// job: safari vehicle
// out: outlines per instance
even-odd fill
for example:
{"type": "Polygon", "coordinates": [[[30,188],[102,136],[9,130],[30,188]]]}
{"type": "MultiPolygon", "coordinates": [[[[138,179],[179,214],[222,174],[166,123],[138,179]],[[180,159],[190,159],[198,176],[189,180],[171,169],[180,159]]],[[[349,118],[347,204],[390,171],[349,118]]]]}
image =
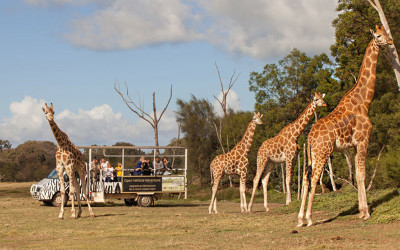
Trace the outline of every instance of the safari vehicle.
{"type": "MultiPolygon", "coordinates": [[[[182,147],[147,147],[125,146],[78,146],[79,149],[84,150],[84,158],[88,159],[86,175],[85,180],[87,184],[89,199],[94,202],[101,203],[114,199],[124,199],[126,205],[137,205],[145,207],[154,205],[154,201],[159,199],[163,194],[184,196],[187,200],[187,149],[182,147]],[[157,150],[165,150],[160,156],[172,159],[172,172],[167,172],[162,174],[154,168],[151,175],[145,176],[131,176],[138,159],[143,156],[155,160],[157,150]],[[98,175],[93,175],[95,169],[92,165],[93,155],[115,160],[122,164],[122,181],[105,182],[103,178],[103,171],[98,171],[98,175]],[[146,152],[150,149],[151,153],[146,152]]],[[[66,205],[68,201],[72,199],[69,195],[69,181],[67,175],[64,175],[64,182],[66,193],[64,201],[61,201],[60,184],[56,169],[54,169],[49,176],[38,183],[32,185],[30,191],[33,198],[43,202],[46,205],[61,206],[62,202],[66,205]]],[[[81,200],[87,200],[81,189],[81,200]]],[[[82,181],[78,178],[79,183],[82,181]]]]}

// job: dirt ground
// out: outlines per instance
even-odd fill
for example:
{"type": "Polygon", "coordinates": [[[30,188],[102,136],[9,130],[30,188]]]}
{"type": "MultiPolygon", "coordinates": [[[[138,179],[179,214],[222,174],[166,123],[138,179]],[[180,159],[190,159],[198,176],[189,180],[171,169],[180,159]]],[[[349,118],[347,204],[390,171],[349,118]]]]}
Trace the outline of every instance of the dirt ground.
{"type": "Polygon", "coordinates": [[[271,212],[265,213],[261,203],[255,204],[253,213],[240,213],[239,203],[229,202],[217,202],[219,214],[208,215],[208,202],[175,200],[160,200],[152,208],[126,207],[122,201],[115,200],[106,204],[96,204],[93,209],[96,217],[90,218],[86,206],[83,207],[82,219],[70,219],[70,204],[66,207],[64,220],[57,219],[59,208],[46,206],[30,197],[29,191],[30,183],[0,183],[0,248],[117,248],[152,249],[164,248],[171,249],[275,249],[308,248],[359,248],[400,249],[400,222],[385,224],[373,224],[359,220],[355,215],[339,217],[334,213],[315,211],[313,218],[317,225],[311,227],[296,228],[297,220],[297,213],[284,214],[276,212],[282,204],[271,204],[271,212]]]}

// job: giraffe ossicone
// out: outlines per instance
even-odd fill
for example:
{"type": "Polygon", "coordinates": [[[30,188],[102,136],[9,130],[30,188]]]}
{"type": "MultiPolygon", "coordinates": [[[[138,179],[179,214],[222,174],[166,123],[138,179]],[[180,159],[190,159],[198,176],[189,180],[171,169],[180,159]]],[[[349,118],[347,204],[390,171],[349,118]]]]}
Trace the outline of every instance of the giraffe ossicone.
{"type": "MultiPolygon", "coordinates": [[[[56,155],[56,169],[60,182],[60,186],[61,200],[64,201],[65,197],[64,172],[68,175],[70,183],[70,195],[72,203],[71,214],[71,218],[79,218],[82,214],[80,195],[80,186],[76,178],[75,172],[76,174],[77,172],[81,181],[82,189],[85,193],[87,203],[90,217],[94,217],[94,214],[90,205],[89,197],[85,182],[86,170],[86,165],[83,159],[83,156],[80,150],[73,144],[65,133],[61,131],[54,121],[54,112],[52,102],[49,108],[46,102],[44,108],[41,108],[45,114],[58,145],[56,155]],[[78,214],[75,213],[74,198],[75,191],[78,202],[78,214]]],[[[64,211],[64,202],[61,202],[61,207],[58,219],[63,219],[64,211]]]]}
{"type": "MultiPolygon", "coordinates": [[[[313,201],[316,185],[325,164],[328,158],[332,153],[334,149],[341,150],[352,148],[356,149],[355,163],[357,184],[358,189],[359,215],[360,218],[368,219],[370,216],[368,209],[365,186],[365,163],[372,125],[368,115],[369,106],[372,101],[374,93],[376,80],[376,70],[379,51],[379,46],[394,43],[387,34],[384,28],[377,25],[376,32],[372,31],[373,37],[366,50],[360,70],[359,76],[355,84],[343,97],[335,109],[329,114],[315,123],[307,137],[308,161],[309,166],[311,187],[309,194],[307,210],[306,214],[307,226],[311,226],[313,223],[311,218],[313,201]]],[[[307,199],[308,192],[305,191],[302,195],[302,200],[300,210],[298,216],[298,226],[303,226],[305,204],[307,199]]],[[[309,184],[306,173],[303,178],[304,190],[308,190],[309,184]]]]}
{"type": "Polygon", "coordinates": [[[252,120],[249,124],[240,142],[231,150],[228,153],[216,156],[213,160],[210,165],[210,171],[212,175],[211,177],[213,181],[211,202],[209,208],[210,215],[212,212],[217,213],[216,200],[216,194],[218,187],[220,181],[224,172],[228,175],[240,175],[240,202],[241,212],[246,212],[247,210],[246,200],[245,193],[245,188],[247,171],[248,161],[247,155],[250,150],[256,126],[257,125],[262,123],[261,119],[263,115],[254,112],[252,120]]]}

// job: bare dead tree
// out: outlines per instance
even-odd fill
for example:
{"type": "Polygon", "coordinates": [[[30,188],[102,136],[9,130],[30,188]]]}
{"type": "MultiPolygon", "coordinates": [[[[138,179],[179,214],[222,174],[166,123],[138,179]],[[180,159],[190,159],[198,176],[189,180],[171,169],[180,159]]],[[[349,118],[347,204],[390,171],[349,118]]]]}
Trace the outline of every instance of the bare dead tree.
{"type": "Polygon", "coordinates": [[[378,155],[376,165],[375,163],[375,168],[373,172],[373,176],[372,174],[370,182],[366,190],[369,191],[370,191],[370,190],[372,186],[373,181],[376,175],[377,170],[378,168],[381,155],[386,146],[385,144],[381,149],[378,155]]]}
{"type": "MultiPolygon", "coordinates": [[[[388,44],[389,50],[390,61],[392,65],[396,78],[399,90],[400,92],[400,63],[398,54],[395,46],[393,42],[392,44],[388,44]]],[[[392,40],[393,38],[387,20],[379,0],[367,0],[371,5],[378,13],[381,21],[388,35],[392,40]]]]}
{"type": "MultiPolygon", "coordinates": [[[[240,74],[235,77],[236,73],[236,71],[233,72],[230,79],[227,90],[224,90],[224,87],[219,68],[218,67],[216,63],[215,62],[215,66],[217,70],[220,83],[221,90],[222,96],[222,100],[218,99],[214,94],[213,96],[218,102],[220,105],[223,112],[223,117],[219,119],[219,127],[214,121],[214,124],[219,142],[221,147],[223,151],[225,154],[225,150],[222,141],[222,131],[223,125],[227,115],[228,108],[227,101],[227,97],[230,91],[238,79],[240,75],[240,74]]],[[[227,148],[229,148],[229,145],[227,145],[227,148]]]]}
{"type": "MultiPolygon", "coordinates": [[[[229,92],[236,82],[239,76],[235,77],[236,72],[234,71],[230,79],[227,90],[224,90],[224,88],[222,80],[219,69],[215,61],[215,66],[217,70],[220,83],[222,96],[222,100],[218,99],[214,94],[213,96],[218,102],[220,105],[223,112],[223,117],[219,119],[219,127],[214,121],[214,126],[216,131],[217,137],[223,152],[225,155],[225,149],[223,145],[222,138],[222,131],[223,125],[227,115],[228,106],[227,105],[227,97],[229,93],[229,92]]],[[[234,186],[233,185],[231,176],[229,174],[228,178],[230,183],[230,187],[234,186]]],[[[227,142],[227,151],[229,151],[229,146],[227,142]]],[[[227,141],[228,143],[228,139],[227,137],[227,141]]]]}
{"type": "Polygon", "coordinates": [[[225,92],[224,88],[220,73],[219,69],[216,63],[215,64],[217,70],[221,88],[221,93],[223,94],[222,99],[223,100],[219,100],[214,94],[214,98],[219,102],[222,109],[223,110],[224,118],[226,117],[228,107],[227,106],[227,97],[229,93],[229,92],[239,78],[240,74],[235,77],[236,73],[235,69],[233,73],[231,76],[230,81],[228,87],[228,88],[225,92]]]}
{"type": "MultiPolygon", "coordinates": [[[[129,94],[129,90],[127,85],[125,81],[125,87],[126,91],[125,95],[121,90],[120,84],[117,80],[114,85],[115,90],[121,97],[124,102],[130,110],[134,113],[140,118],[144,120],[151,125],[154,131],[154,135],[155,145],[157,147],[159,146],[158,131],[158,125],[168,106],[171,100],[172,96],[172,84],[170,90],[170,96],[167,103],[158,117],[156,103],[155,92],[153,92],[153,113],[152,115],[144,111],[143,105],[139,101],[139,105],[133,101],[129,94]]],[[[155,153],[159,154],[159,150],[157,148],[155,153]]]]}

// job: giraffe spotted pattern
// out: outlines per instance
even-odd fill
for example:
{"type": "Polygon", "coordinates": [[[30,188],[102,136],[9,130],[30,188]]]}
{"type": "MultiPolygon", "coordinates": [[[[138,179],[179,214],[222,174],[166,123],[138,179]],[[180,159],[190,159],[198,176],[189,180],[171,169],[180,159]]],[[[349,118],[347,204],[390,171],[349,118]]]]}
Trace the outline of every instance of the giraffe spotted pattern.
{"type": "Polygon", "coordinates": [[[255,130],[257,124],[262,124],[261,118],[263,117],[259,113],[254,113],[253,118],[246,130],[240,142],[230,151],[228,153],[216,156],[211,163],[210,168],[212,175],[213,181],[212,194],[211,201],[209,209],[209,213],[217,213],[216,202],[216,194],[218,187],[220,181],[224,172],[228,175],[240,175],[240,191],[241,211],[243,212],[247,211],[247,208],[245,194],[245,186],[248,162],[247,155],[251,147],[252,142],[255,130]]]}

